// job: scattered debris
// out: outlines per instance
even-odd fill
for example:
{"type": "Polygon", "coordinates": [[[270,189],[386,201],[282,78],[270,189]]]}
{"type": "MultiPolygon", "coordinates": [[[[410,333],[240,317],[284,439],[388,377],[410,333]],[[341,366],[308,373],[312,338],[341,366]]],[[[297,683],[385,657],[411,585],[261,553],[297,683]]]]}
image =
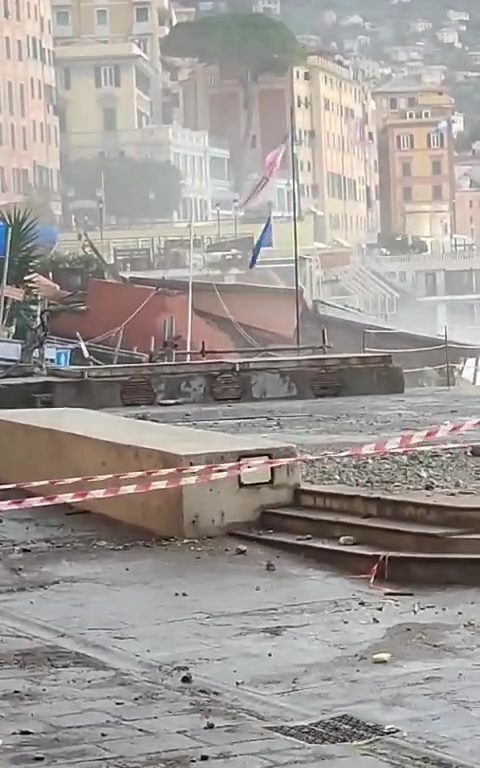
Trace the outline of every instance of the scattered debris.
{"type": "Polygon", "coordinates": [[[276,567],[274,563],[270,560],[267,560],[265,567],[266,570],[271,572],[276,571],[276,567]]]}
{"type": "Polygon", "coordinates": [[[353,546],[357,543],[355,538],[353,536],[345,535],[346,536],[341,536],[338,541],[339,546],[353,546]]]}
{"type": "Polygon", "coordinates": [[[207,721],[204,727],[205,730],[211,730],[215,728],[215,723],[211,720],[207,720],[207,721]]]}
{"type": "Polygon", "coordinates": [[[414,593],[412,591],[397,589],[386,589],[382,592],[384,596],[397,597],[407,597],[414,596],[414,593]]]}
{"type": "Polygon", "coordinates": [[[235,552],[236,555],[246,555],[248,551],[248,550],[247,546],[239,544],[240,545],[237,545],[235,552]]]}
{"type": "Polygon", "coordinates": [[[193,680],[193,677],[190,671],[188,671],[181,675],[180,682],[184,684],[191,684],[193,680]]]}
{"type": "MultiPolygon", "coordinates": [[[[306,463],[302,466],[303,481],[319,485],[330,484],[337,484],[388,491],[394,494],[412,490],[436,491],[455,490],[455,495],[464,494],[466,490],[478,492],[480,482],[472,476],[472,463],[476,464],[474,457],[480,457],[480,445],[473,450],[465,446],[465,450],[434,450],[423,452],[404,454],[392,454],[376,457],[361,457],[342,462],[332,458],[324,457],[320,460],[306,463]]],[[[315,450],[309,445],[309,452],[315,450]]]]}
{"type": "Polygon", "coordinates": [[[387,652],[382,652],[384,653],[378,653],[374,654],[371,658],[371,661],[375,664],[385,664],[390,662],[392,658],[392,654],[391,654],[387,652]]]}
{"type": "Polygon", "coordinates": [[[310,534],[307,534],[303,535],[298,535],[295,537],[297,541],[308,541],[312,540],[312,535],[310,534]]]}

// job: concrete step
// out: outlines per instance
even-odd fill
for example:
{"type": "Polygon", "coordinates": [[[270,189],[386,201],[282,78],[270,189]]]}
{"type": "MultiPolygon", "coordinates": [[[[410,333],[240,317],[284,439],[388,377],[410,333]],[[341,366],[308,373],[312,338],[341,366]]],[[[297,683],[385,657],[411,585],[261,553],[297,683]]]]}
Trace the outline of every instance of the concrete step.
{"type": "Polygon", "coordinates": [[[468,534],[463,530],[399,520],[386,519],[378,517],[362,517],[324,510],[310,509],[295,507],[276,507],[263,509],[259,525],[262,529],[301,535],[310,534],[321,539],[330,539],[337,540],[343,536],[352,536],[358,544],[379,547],[384,551],[399,550],[407,552],[453,553],[480,554],[480,534],[468,534]]]}
{"type": "Polygon", "coordinates": [[[380,547],[359,545],[349,546],[340,546],[337,541],[329,539],[313,538],[309,540],[299,540],[296,534],[283,532],[269,533],[239,528],[230,533],[237,537],[297,553],[322,563],[348,572],[353,575],[363,576],[367,577],[373,567],[382,555],[387,558],[386,574],[380,570],[379,579],[394,583],[421,584],[443,584],[476,585],[480,584],[480,555],[472,554],[448,554],[395,551],[389,552],[380,547]]]}
{"type": "Polygon", "coordinates": [[[411,492],[400,495],[393,495],[338,485],[321,486],[305,485],[296,489],[294,505],[308,509],[325,510],[355,516],[361,518],[378,518],[451,528],[461,528],[480,533],[480,495],[460,495],[450,496],[444,493],[411,492]]]}

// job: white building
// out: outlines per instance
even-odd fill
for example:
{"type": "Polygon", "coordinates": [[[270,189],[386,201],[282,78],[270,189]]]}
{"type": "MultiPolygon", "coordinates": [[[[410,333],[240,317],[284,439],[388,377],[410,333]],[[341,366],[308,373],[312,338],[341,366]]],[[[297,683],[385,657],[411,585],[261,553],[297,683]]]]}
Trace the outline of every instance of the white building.
{"type": "Polygon", "coordinates": [[[208,134],[206,131],[194,131],[175,124],[170,126],[153,126],[145,128],[145,132],[151,131],[159,159],[168,160],[179,169],[182,177],[182,193],[180,207],[176,214],[179,219],[188,220],[193,217],[197,221],[206,220],[211,217],[213,208],[227,198],[231,201],[229,174],[229,151],[225,148],[210,146],[208,134]]]}
{"type": "Polygon", "coordinates": [[[461,47],[459,32],[457,28],[453,26],[448,26],[450,27],[445,27],[437,31],[436,35],[438,40],[442,43],[446,45],[452,45],[456,47],[461,47]]]}
{"type": "Polygon", "coordinates": [[[447,16],[451,22],[455,24],[462,23],[468,23],[470,19],[470,14],[466,11],[459,11],[450,9],[447,13],[447,16]]]}
{"type": "Polygon", "coordinates": [[[425,19],[421,18],[415,20],[410,23],[410,32],[414,34],[422,33],[428,31],[432,29],[432,21],[425,19]]]}
{"type": "Polygon", "coordinates": [[[251,10],[255,13],[263,13],[276,16],[281,16],[281,0],[255,0],[251,10]]]}

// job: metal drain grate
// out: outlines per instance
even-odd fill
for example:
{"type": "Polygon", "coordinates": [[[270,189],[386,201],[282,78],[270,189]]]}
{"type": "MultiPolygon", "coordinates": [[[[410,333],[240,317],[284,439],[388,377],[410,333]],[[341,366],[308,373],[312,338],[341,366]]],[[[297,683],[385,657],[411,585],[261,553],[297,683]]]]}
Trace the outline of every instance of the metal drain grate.
{"type": "Polygon", "coordinates": [[[392,734],[392,729],[367,722],[348,714],[344,714],[306,724],[292,725],[271,726],[270,730],[282,735],[310,744],[332,744],[351,743],[365,741],[375,737],[380,737],[392,734]]]}

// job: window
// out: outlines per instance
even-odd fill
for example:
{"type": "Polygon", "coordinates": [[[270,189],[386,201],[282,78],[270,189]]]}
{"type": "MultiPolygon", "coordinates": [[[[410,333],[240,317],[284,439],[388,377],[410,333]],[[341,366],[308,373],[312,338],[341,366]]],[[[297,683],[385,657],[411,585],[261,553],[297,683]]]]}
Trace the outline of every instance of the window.
{"type": "Polygon", "coordinates": [[[40,140],[43,144],[45,140],[45,136],[44,125],[43,121],[40,121],[40,140]]]}
{"type": "Polygon", "coordinates": [[[22,148],[25,152],[27,149],[27,131],[25,127],[23,125],[22,130],[22,148]]]}
{"type": "Polygon", "coordinates": [[[410,177],[412,174],[412,165],[410,161],[407,161],[402,163],[402,176],[405,177],[410,177]]]}
{"type": "Polygon", "coordinates": [[[412,201],[412,187],[408,186],[403,188],[403,201],[408,202],[412,201]]]}
{"type": "Polygon", "coordinates": [[[17,40],[17,55],[18,61],[23,61],[23,48],[21,40],[17,40]]]}
{"type": "Polygon", "coordinates": [[[427,135],[427,144],[428,148],[435,149],[443,148],[445,145],[445,137],[444,133],[440,132],[432,132],[427,135]]]}
{"type": "Polygon", "coordinates": [[[36,142],[37,140],[37,131],[36,122],[34,119],[32,122],[32,127],[33,141],[36,142]]]}
{"type": "Polygon", "coordinates": [[[34,59],[38,59],[38,47],[37,38],[32,36],[31,41],[32,51],[32,55],[34,59]]]}
{"type": "Polygon", "coordinates": [[[25,117],[26,115],[26,106],[25,91],[25,87],[23,83],[20,83],[19,89],[20,99],[20,111],[21,117],[25,117]]]}
{"type": "Polygon", "coordinates": [[[100,66],[94,67],[95,83],[96,88],[119,87],[121,82],[119,65],[100,66]]]}
{"type": "Polygon", "coordinates": [[[439,160],[433,160],[432,163],[432,175],[441,175],[442,173],[442,162],[439,160]]]}
{"type": "Polygon", "coordinates": [[[17,21],[19,21],[21,20],[20,1],[21,0],[15,0],[15,16],[17,21]]]}
{"type": "Polygon", "coordinates": [[[55,22],[58,27],[66,27],[70,26],[71,22],[70,15],[70,10],[55,10],[55,22]]]}
{"type": "Polygon", "coordinates": [[[117,116],[115,108],[110,107],[103,109],[103,127],[105,131],[117,131],[117,116]]]}
{"type": "Polygon", "coordinates": [[[413,134],[399,134],[396,138],[396,143],[397,149],[404,151],[414,149],[414,138],[413,134]]]}
{"type": "Polygon", "coordinates": [[[29,0],[27,3],[27,15],[30,20],[31,18],[31,4],[29,0]]]}
{"type": "Polygon", "coordinates": [[[95,11],[95,20],[96,26],[104,27],[108,26],[108,12],[106,9],[98,8],[95,11]]]}
{"type": "Polygon", "coordinates": [[[9,0],[3,0],[3,15],[5,19],[10,19],[10,13],[9,4],[9,0]]]}
{"type": "Polygon", "coordinates": [[[16,148],[16,139],[15,128],[14,124],[10,124],[10,140],[11,148],[14,149],[16,148]]]}
{"type": "Polygon", "coordinates": [[[10,37],[6,36],[5,39],[5,54],[7,59],[11,59],[11,42],[10,37]]]}
{"type": "Polygon", "coordinates": [[[433,200],[442,200],[443,198],[442,189],[442,185],[434,185],[432,190],[432,194],[433,200]]]}
{"type": "Polygon", "coordinates": [[[416,101],[417,103],[416,97],[409,97],[407,103],[407,104],[409,108],[414,108],[416,105],[416,101]]]}
{"type": "Polygon", "coordinates": [[[66,67],[64,68],[63,69],[63,85],[65,90],[70,90],[71,88],[71,73],[70,68],[66,67]]]}
{"type": "Polygon", "coordinates": [[[30,41],[30,37],[28,34],[26,37],[26,42],[27,56],[30,57],[31,53],[30,41]]]}
{"type": "Polygon", "coordinates": [[[0,122],[0,147],[3,143],[3,126],[0,122]]]}
{"type": "Polygon", "coordinates": [[[37,83],[37,91],[38,99],[42,99],[42,84],[40,80],[38,80],[37,83]]]}
{"type": "Polygon", "coordinates": [[[8,103],[9,113],[10,115],[14,115],[14,106],[13,89],[13,85],[11,81],[8,81],[7,86],[8,103]]]}
{"type": "Polygon", "coordinates": [[[135,23],[147,23],[149,20],[149,6],[135,6],[135,23]]]}
{"type": "Polygon", "coordinates": [[[33,77],[31,77],[30,80],[30,94],[32,99],[36,98],[35,97],[35,83],[33,77]]]}
{"type": "Polygon", "coordinates": [[[397,98],[393,97],[389,99],[389,105],[391,110],[397,110],[398,106],[398,102],[397,98]]]}

